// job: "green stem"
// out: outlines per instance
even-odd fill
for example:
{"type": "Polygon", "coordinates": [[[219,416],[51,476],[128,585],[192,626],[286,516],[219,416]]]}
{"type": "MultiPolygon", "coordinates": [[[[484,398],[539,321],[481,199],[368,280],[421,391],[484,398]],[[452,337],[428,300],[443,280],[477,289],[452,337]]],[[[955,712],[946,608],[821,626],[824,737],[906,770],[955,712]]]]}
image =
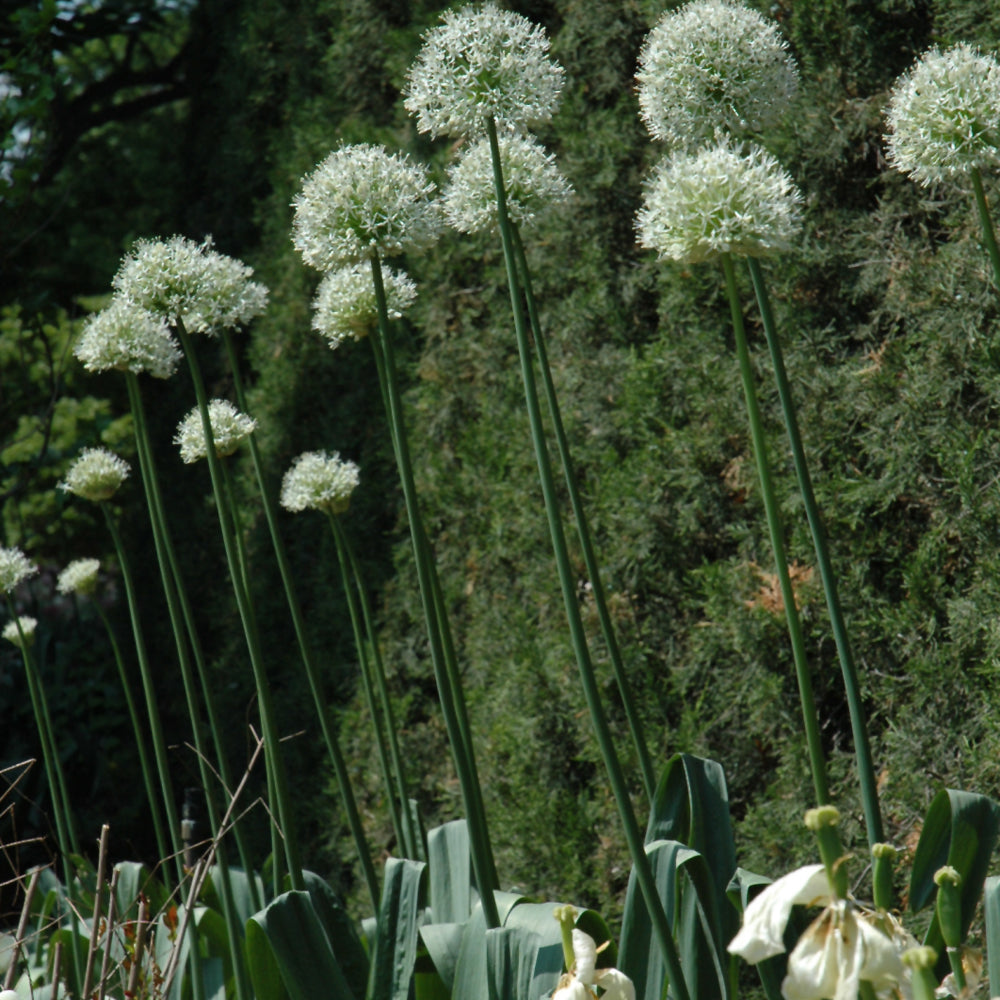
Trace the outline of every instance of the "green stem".
{"type": "Polygon", "coordinates": [[[656,790],[656,773],[648,749],[607,604],[598,561],[594,549],[585,510],[580,495],[548,359],[544,335],[538,315],[525,253],[517,226],[511,223],[510,229],[544,390],[551,418],[569,497],[603,635],[635,747],[648,799],[652,803],[656,790]]]}
{"type": "Polygon", "coordinates": [[[601,702],[599,689],[589,652],[577,601],[575,583],[558,508],[553,475],[544,434],[527,330],[521,301],[514,249],[507,215],[505,183],[503,179],[495,124],[491,119],[488,124],[500,229],[529,420],[554,553],[572,640],[590,716],[620,814],[637,881],[663,954],[673,995],[678,1000],[691,1000],[670,926],[645,849],[644,838],[638,824],[601,702]]]}
{"type": "Polygon", "coordinates": [[[753,375],[731,254],[723,253],[721,258],[731,310],[737,353],[760,484],[792,648],[816,800],[821,805],[829,803],[828,785],[813,693],[797,607],[789,575],[780,513],[772,482],[766,447],[766,439],[754,385],[753,375]]]}
{"type": "Polygon", "coordinates": [[[816,553],[847,697],[868,839],[870,848],[883,840],[883,829],[875,774],[866,719],[857,671],[840,603],[837,582],[830,558],[825,531],[813,490],[798,423],[795,405],[785,367],[780,343],[761,267],[756,258],[747,258],[774,370],[776,384],[783,412],[795,470],[816,553]]]}
{"type": "Polygon", "coordinates": [[[981,175],[978,168],[973,168],[971,175],[976,203],[982,229],[983,238],[990,257],[996,286],[1000,290],[1000,254],[990,213],[983,186],[981,175]]]}

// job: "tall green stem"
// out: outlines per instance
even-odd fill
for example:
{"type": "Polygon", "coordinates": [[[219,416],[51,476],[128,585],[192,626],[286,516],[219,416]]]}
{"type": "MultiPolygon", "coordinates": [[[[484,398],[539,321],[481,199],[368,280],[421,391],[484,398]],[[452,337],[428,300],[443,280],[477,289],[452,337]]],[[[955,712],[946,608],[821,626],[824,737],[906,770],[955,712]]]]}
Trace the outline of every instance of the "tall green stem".
{"type": "Polygon", "coordinates": [[[869,847],[883,841],[883,827],[866,718],[861,696],[858,675],[840,603],[836,576],[830,559],[825,530],[815,498],[798,424],[795,405],[785,367],[780,343],[761,267],[756,258],[747,258],[769,349],[790,445],[794,466],[814,545],[846,691],[850,716],[869,847]]]}
{"type": "Polygon", "coordinates": [[[496,128],[492,120],[488,124],[500,229],[529,420],[554,553],[573,645],[588,709],[622,822],[636,877],[666,964],[672,993],[677,1000],[691,1000],[670,926],[645,849],[644,838],[638,824],[601,701],[598,684],[591,660],[576,596],[575,584],[558,507],[552,470],[545,439],[519,285],[514,248],[506,207],[506,191],[502,173],[496,128]]]}
{"type": "Polygon", "coordinates": [[[821,805],[829,803],[828,785],[815,704],[797,607],[788,569],[781,518],[771,476],[764,430],[757,397],[731,254],[723,253],[721,257],[730,304],[737,354],[760,484],[792,648],[816,801],[821,805]]]}
{"type": "Polygon", "coordinates": [[[983,238],[990,257],[996,287],[1000,291],[1000,254],[990,213],[983,186],[981,175],[978,168],[973,168],[971,175],[976,203],[982,229],[983,238]]]}

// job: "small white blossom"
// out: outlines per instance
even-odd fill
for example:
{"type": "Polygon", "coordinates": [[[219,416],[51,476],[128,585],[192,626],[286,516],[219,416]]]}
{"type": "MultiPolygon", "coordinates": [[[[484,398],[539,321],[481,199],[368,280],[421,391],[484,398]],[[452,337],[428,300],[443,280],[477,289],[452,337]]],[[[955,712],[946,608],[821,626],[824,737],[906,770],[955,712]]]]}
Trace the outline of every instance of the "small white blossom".
{"type": "MultiPolygon", "coordinates": [[[[523,227],[533,222],[536,216],[551,206],[568,199],[572,194],[572,189],[557,167],[555,158],[533,139],[508,134],[498,137],[498,143],[509,217],[517,225],[523,227]]],[[[489,139],[484,138],[472,145],[449,171],[449,184],[443,195],[443,207],[448,223],[460,231],[473,233],[497,228],[497,203],[489,139]]]]}
{"type": "Polygon", "coordinates": [[[264,286],[250,280],[254,270],[239,261],[215,251],[211,236],[200,243],[176,235],[166,240],[139,239],[123,261],[112,285],[120,295],[161,316],[174,325],[180,321],[188,333],[218,334],[219,330],[241,326],[265,310],[268,292],[264,286]]]}
{"type": "Polygon", "coordinates": [[[26,645],[31,645],[37,625],[37,619],[30,616],[21,616],[16,620],[8,621],[4,627],[2,637],[23,650],[26,645]]]}
{"type": "Polygon", "coordinates": [[[334,151],[303,179],[301,192],[294,197],[293,243],[307,264],[321,271],[328,271],[349,264],[425,248],[435,240],[440,230],[440,216],[432,197],[436,189],[425,168],[401,154],[391,154],[379,146],[361,144],[346,146],[334,151]]]}
{"type": "Polygon", "coordinates": [[[289,511],[298,512],[308,509],[316,509],[337,514],[345,512],[348,508],[351,494],[358,485],[360,479],[358,466],[353,462],[341,459],[338,452],[331,453],[317,451],[303,453],[297,457],[283,478],[280,502],[289,511]]]}
{"type": "Polygon", "coordinates": [[[598,949],[594,939],[575,927],[572,931],[574,959],[573,969],[562,977],[558,987],[552,995],[552,1000],[593,1000],[597,995],[592,987],[601,987],[602,1000],[635,1000],[634,984],[625,974],[616,969],[597,969],[596,964],[598,949]]]}
{"type": "Polygon", "coordinates": [[[9,594],[17,587],[19,583],[37,573],[37,568],[19,548],[13,547],[5,548],[0,546],[0,593],[9,594]]]}
{"type": "Polygon", "coordinates": [[[1000,167],[1000,63],[964,42],[944,51],[933,49],[925,53],[909,71],[900,77],[893,89],[887,114],[888,159],[893,166],[924,185],[961,178],[974,170],[1000,167]]]}
{"type": "Polygon", "coordinates": [[[722,131],[740,135],[765,129],[781,118],[797,88],[799,78],[787,44],[775,24],[755,11],[732,0],[696,0],[663,15],[646,38],[640,53],[637,79],[641,115],[651,135],[679,149],[693,149],[722,131]]]}
{"type": "MultiPolygon", "coordinates": [[[[363,264],[355,264],[326,274],[320,284],[313,303],[313,329],[326,338],[331,348],[336,348],[347,338],[359,340],[366,336],[378,320],[374,286],[370,267],[363,264]]],[[[406,274],[383,267],[382,274],[389,319],[398,319],[414,300],[418,291],[414,283],[406,274]]]]}
{"type": "Polygon", "coordinates": [[[91,558],[85,558],[72,561],[58,575],[56,586],[58,592],[65,595],[75,593],[86,595],[93,593],[97,585],[100,566],[99,560],[91,558]]]}
{"type": "Polygon", "coordinates": [[[800,209],[801,197],[791,178],[772,155],[753,145],[745,156],[724,141],[693,154],[678,154],[661,161],[645,191],[643,205],[636,220],[641,246],[656,250],[660,258],[686,262],[699,262],[726,252],[741,256],[762,256],[789,248],[801,225],[800,209]]]}
{"type": "Polygon", "coordinates": [[[165,319],[120,296],[115,296],[107,307],[88,318],[73,353],[89,372],[99,372],[114,369],[136,373],[147,372],[156,378],[168,378],[175,372],[181,358],[181,353],[165,319]]]}
{"type": "Polygon", "coordinates": [[[106,448],[88,448],[83,450],[69,468],[64,482],[60,484],[60,488],[83,498],[96,502],[104,501],[111,498],[130,474],[129,464],[106,448]]]}
{"type": "Polygon", "coordinates": [[[530,128],[549,120],[557,107],[563,81],[563,69],[548,56],[550,44],[542,27],[515,13],[488,3],[481,6],[471,5],[444,13],[441,24],[425,33],[424,44],[408,74],[404,90],[406,110],[417,116],[419,130],[433,135],[474,136],[483,134],[491,117],[499,130],[530,128]]]}
{"type": "MultiPolygon", "coordinates": [[[[208,405],[210,425],[216,455],[221,458],[233,454],[243,440],[251,434],[256,427],[256,420],[241,412],[228,400],[214,399],[208,405]]],[[[196,406],[179,423],[173,442],[179,447],[182,461],[189,465],[207,456],[204,428],[200,409],[196,406]]]]}

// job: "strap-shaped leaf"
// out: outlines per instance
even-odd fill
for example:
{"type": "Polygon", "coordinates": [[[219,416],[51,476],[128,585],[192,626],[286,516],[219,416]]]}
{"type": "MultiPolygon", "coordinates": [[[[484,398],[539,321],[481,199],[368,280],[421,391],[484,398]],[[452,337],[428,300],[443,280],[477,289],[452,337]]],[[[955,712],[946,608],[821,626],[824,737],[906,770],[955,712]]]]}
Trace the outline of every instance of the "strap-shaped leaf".
{"type": "Polygon", "coordinates": [[[435,969],[450,995],[454,984],[456,967],[458,962],[465,925],[456,923],[443,924],[435,923],[421,926],[419,932],[435,969]]]}
{"type": "Polygon", "coordinates": [[[369,973],[368,956],[358,934],[355,922],[348,913],[339,897],[325,881],[313,872],[304,871],[303,876],[306,890],[309,894],[315,911],[349,987],[358,998],[364,995],[369,973]]]}
{"type": "Polygon", "coordinates": [[[460,819],[429,830],[427,838],[429,877],[429,902],[434,923],[463,923],[468,919],[477,896],[474,889],[468,829],[465,819],[460,819]]]}
{"type": "Polygon", "coordinates": [[[379,913],[377,934],[369,981],[368,995],[383,1000],[407,1000],[418,947],[419,906],[422,880],[426,865],[421,862],[391,858],[386,863],[379,913]]]}
{"type": "MultiPolygon", "coordinates": [[[[489,989],[486,944],[485,937],[487,927],[481,905],[477,903],[464,927],[452,991],[453,1000],[464,1000],[468,998],[487,998],[489,989]]],[[[525,898],[518,894],[495,892],[494,896],[502,925],[506,921],[514,907],[525,898]]]]}
{"type": "Polygon", "coordinates": [[[985,880],[983,897],[988,965],[989,988],[986,995],[994,996],[1000,983],[1000,877],[992,876],[985,880]]]}

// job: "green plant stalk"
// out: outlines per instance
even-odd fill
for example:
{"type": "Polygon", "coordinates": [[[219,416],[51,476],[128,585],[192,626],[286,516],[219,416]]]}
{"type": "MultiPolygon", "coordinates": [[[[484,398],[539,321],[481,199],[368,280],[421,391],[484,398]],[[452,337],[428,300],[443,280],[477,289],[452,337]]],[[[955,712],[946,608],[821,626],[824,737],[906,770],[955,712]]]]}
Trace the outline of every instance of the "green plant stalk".
{"type": "Polygon", "coordinates": [[[596,675],[592,664],[576,597],[575,584],[558,507],[552,469],[545,440],[538,395],[535,385],[531,353],[521,300],[514,249],[506,207],[506,191],[502,173],[495,123],[491,119],[488,124],[500,229],[529,420],[552,542],[573,646],[592,723],[622,822],[636,877],[661,949],[675,1000],[691,1000],[671,929],[645,849],[644,838],[638,824],[601,701],[596,675]]]}
{"type": "Polygon", "coordinates": [[[348,536],[338,521],[336,523],[349,564],[359,599],[368,642],[372,651],[372,662],[388,739],[390,758],[397,785],[401,806],[404,841],[409,857],[416,860],[419,856],[419,835],[414,825],[409,805],[408,788],[397,736],[397,729],[384,666],[380,652],[369,600],[360,569],[348,536]]]}
{"type": "Polygon", "coordinates": [[[976,204],[981,224],[983,238],[991,261],[995,284],[1000,290],[1000,254],[991,217],[982,182],[981,174],[978,168],[973,168],[971,174],[976,204]]]}
{"type": "Polygon", "coordinates": [[[435,593],[435,572],[429,545],[423,530],[409,450],[404,428],[402,401],[397,379],[380,260],[374,255],[371,265],[378,317],[378,337],[372,336],[374,353],[392,430],[392,438],[406,506],[437,689],[463,799],[469,831],[473,868],[487,926],[492,929],[501,926],[493,892],[498,886],[474,756],[468,732],[464,732],[460,721],[454,684],[445,654],[445,645],[442,636],[448,632],[447,617],[442,617],[435,593]]]}
{"type": "MultiPolygon", "coordinates": [[[[273,548],[312,697],[329,757],[334,768],[339,790],[369,892],[376,912],[379,898],[378,884],[345,761],[336,735],[332,730],[326,717],[319,672],[307,633],[293,574],[279,528],[274,500],[265,483],[263,462],[255,437],[251,434],[247,440],[273,548]]],[[[237,404],[241,411],[248,412],[246,397],[240,373],[239,361],[231,333],[227,330],[222,334],[233,379],[237,404]]]]}
{"type": "Polygon", "coordinates": [[[585,563],[603,635],[633,740],[648,800],[652,802],[656,792],[657,778],[649,752],[608,607],[599,564],[594,549],[586,514],[579,491],[547,354],[545,339],[538,316],[529,270],[518,227],[510,222],[511,235],[544,390],[585,563]]]}
{"type": "Polygon", "coordinates": [[[782,596],[785,607],[787,625],[792,647],[815,795],[819,806],[829,803],[828,785],[815,704],[797,607],[789,575],[780,514],[771,476],[766,447],[766,439],[756,393],[732,258],[729,253],[722,253],[721,258],[731,310],[737,354],[766,517],[782,596]]]}
{"type": "Polygon", "coordinates": [[[215,451],[204,381],[190,337],[179,318],[174,327],[191,371],[206,444],[206,455],[228,567],[254,675],[268,770],[273,779],[274,804],[282,833],[282,839],[292,889],[301,891],[305,888],[295,823],[284,765],[280,736],[277,728],[270,686],[257,639],[250,594],[242,584],[239,558],[233,546],[233,519],[224,499],[221,463],[215,451]]]}
{"type": "Polygon", "coordinates": [[[859,781],[870,849],[883,840],[883,827],[866,718],[860,691],[858,675],[840,603],[836,576],[830,559],[825,530],[816,501],[806,460],[793,399],[764,277],[758,260],[750,257],[748,263],[768,345],[799,487],[813,540],[844,682],[852,728],[859,781]]]}

